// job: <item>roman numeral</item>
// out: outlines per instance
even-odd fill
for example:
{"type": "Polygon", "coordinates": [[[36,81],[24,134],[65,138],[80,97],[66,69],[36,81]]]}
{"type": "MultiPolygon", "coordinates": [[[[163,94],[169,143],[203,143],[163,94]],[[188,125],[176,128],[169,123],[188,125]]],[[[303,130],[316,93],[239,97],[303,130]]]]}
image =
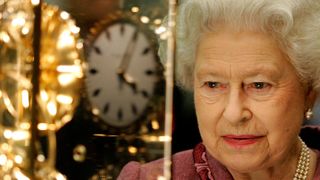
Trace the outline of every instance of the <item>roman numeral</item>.
{"type": "Polygon", "coordinates": [[[101,91],[100,89],[95,89],[93,93],[94,98],[95,97],[99,95],[101,91]]]}
{"type": "Polygon", "coordinates": [[[132,40],[135,41],[136,41],[138,36],[138,31],[139,33],[138,29],[136,29],[133,35],[132,40]]]}
{"type": "Polygon", "coordinates": [[[144,55],[148,54],[148,53],[150,50],[150,48],[148,47],[144,49],[142,53],[144,55]]]}
{"type": "Polygon", "coordinates": [[[120,28],[120,34],[123,35],[125,31],[125,27],[123,23],[121,23],[120,28]]]}
{"type": "Polygon", "coordinates": [[[103,113],[105,114],[108,113],[109,109],[109,103],[106,103],[103,109],[103,113]]]}
{"type": "Polygon", "coordinates": [[[107,39],[110,40],[111,40],[111,36],[109,31],[107,30],[106,29],[105,34],[107,39]]]}
{"type": "Polygon", "coordinates": [[[146,70],[145,73],[146,75],[150,76],[154,74],[154,71],[150,70],[146,70]]]}
{"type": "Polygon", "coordinates": [[[121,108],[119,109],[118,110],[117,114],[118,120],[120,120],[121,121],[123,117],[123,113],[121,108]]]}
{"type": "Polygon", "coordinates": [[[90,74],[91,74],[95,75],[98,71],[94,68],[93,68],[89,70],[90,74]]]}
{"type": "Polygon", "coordinates": [[[137,108],[135,104],[131,104],[131,109],[133,114],[136,115],[137,115],[137,108]]]}
{"type": "Polygon", "coordinates": [[[143,96],[143,97],[148,98],[149,97],[149,93],[145,90],[142,90],[141,92],[143,96]]]}
{"type": "Polygon", "coordinates": [[[98,47],[94,47],[94,51],[98,54],[101,55],[102,54],[100,48],[98,47]]]}

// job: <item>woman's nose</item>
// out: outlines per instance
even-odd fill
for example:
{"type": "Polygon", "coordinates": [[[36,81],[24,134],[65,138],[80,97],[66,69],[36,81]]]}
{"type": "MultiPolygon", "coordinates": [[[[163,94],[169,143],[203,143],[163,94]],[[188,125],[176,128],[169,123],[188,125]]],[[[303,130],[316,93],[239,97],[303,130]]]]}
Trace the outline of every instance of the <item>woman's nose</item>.
{"type": "Polygon", "coordinates": [[[242,89],[235,89],[230,91],[226,99],[225,106],[223,114],[224,119],[228,121],[233,124],[235,124],[243,122],[251,119],[252,117],[252,113],[246,104],[246,98],[245,94],[240,90],[242,89]]]}

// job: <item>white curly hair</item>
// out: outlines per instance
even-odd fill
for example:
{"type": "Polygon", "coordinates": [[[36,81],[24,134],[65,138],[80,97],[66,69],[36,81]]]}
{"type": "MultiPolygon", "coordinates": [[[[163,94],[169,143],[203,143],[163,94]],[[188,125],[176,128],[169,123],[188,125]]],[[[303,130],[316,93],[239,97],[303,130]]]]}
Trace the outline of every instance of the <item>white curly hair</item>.
{"type": "MultiPolygon", "coordinates": [[[[177,41],[176,58],[176,80],[179,86],[192,90],[193,86],[193,71],[197,45],[199,39],[202,34],[209,31],[214,32],[217,24],[222,22],[237,31],[244,30],[257,30],[268,33],[276,39],[284,53],[288,55],[290,61],[295,68],[303,83],[307,83],[314,89],[320,91],[320,0],[183,0],[179,6],[177,17],[177,28],[176,37],[177,41]]],[[[162,62],[165,62],[165,43],[161,42],[159,51],[162,62]]]]}

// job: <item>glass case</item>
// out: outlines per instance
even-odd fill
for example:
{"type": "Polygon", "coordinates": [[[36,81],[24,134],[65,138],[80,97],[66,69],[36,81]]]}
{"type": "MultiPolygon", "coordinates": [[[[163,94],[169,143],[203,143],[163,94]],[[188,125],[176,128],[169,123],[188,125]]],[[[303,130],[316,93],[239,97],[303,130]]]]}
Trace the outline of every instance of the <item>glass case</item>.
{"type": "Polygon", "coordinates": [[[144,163],[157,159],[163,159],[163,173],[159,178],[170,179],[170,163],[172,134],[174,75],[174,20],[176,2],[171,0],[63,0],[5,0],[0,2],[1,11],[0,36],[1,57],[0,66],[1,73],[0,92],[0,132],[0,176],[11,179],[116,179],[122,168],[130,161],[144,163]]]}

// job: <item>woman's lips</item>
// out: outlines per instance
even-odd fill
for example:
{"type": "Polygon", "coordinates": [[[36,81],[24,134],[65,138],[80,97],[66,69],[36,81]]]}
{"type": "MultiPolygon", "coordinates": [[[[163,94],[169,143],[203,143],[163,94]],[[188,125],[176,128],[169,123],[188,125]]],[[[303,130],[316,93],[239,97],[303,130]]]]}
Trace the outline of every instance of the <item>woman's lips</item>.
{"type": "Polygon", "coordinates": [[[225,142],[233,147],[238,148],[242,148],[256,143],[264,136],[250,135],[225,135],[223,136],[222,136],[225,142]]]}

